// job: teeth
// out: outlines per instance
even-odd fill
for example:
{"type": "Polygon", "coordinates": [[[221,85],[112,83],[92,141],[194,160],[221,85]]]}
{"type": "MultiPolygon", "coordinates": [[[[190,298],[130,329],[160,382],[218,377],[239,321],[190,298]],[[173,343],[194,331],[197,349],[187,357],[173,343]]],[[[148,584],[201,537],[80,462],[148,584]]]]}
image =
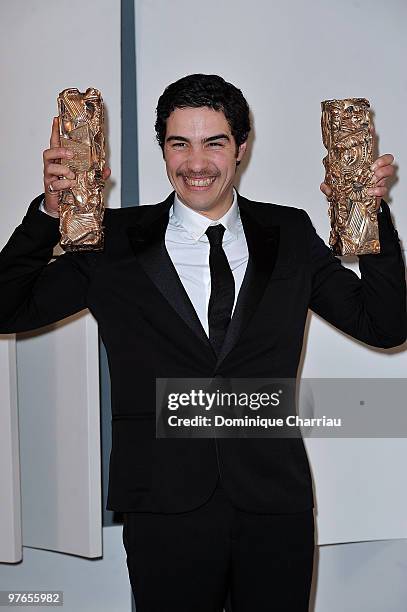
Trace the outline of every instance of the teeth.
{"type": "Polygon", "coordinates": [[[215,178],[201,179],[193,179],[186,177],[185,178],[185,179],[188,185],[193,186],[208,186],[212,183],[214,182],[215,178]]]}

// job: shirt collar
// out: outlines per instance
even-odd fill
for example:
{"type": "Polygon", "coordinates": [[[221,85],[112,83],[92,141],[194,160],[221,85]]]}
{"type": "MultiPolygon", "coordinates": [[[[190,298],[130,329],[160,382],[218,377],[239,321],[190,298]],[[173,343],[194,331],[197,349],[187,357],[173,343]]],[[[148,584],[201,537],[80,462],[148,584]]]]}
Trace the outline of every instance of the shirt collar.
{"type": "Polygon", "coordinates": [[[238,222],[240,217],[239,210],[237,203],[236,189],[233,189],[233,201],[231,206],[225,214],[219,220],[212,220],[187,206],[181,202],[175,192],[174,201],[172,208],[171,222],[182,226],[194,240],[198,241],[205,233],[208,227],[212,225],[222,224],[231,235],[236,238],[238,234],[238,222]]]}

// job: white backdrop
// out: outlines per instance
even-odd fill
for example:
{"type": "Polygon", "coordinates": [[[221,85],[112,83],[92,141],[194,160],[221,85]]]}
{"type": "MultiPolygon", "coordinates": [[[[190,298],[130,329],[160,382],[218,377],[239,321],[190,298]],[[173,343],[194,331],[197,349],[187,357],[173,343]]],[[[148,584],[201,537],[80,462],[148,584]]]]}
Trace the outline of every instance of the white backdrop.
{"type": "MultiPolygon", "coordinates": [[[[406,106],[407,92],[404,69],[407,47],[405,32],[407,6],[404,0],[374,1],[347,0],[285,1],[210,0],[193,4],[185,0],[136,0],[136,28],[138,96],[140,198],[142,203],[155,203],[171,191],[153,129],[158,97],[169,83],[187,74],[200,72],[219,74],[242,89],[252,110],[254,126],[249,164],[244,164],[239,187],[240,193],[254,199],[305,208],[319,233],[327,242],[329,231],[326,200],[318,189],[324,175],[321,161],[325,154],[320,133],[320,102],[326,99],[362,96],[371,100],[380,152],[392,152],[401,168],[389,200],[401,239],[406,236],[407,224],[406,196],[407,188],[406,106]]],[[[406,440],[308,440],[307,445],[315,479],[319,544],[377,539],[407,537],[407,486],[404,466],[407,455],[406,440]]],[[[304,352],[302,377],[405,377],[407,361],[405,351],[373,349],[350,339],[313,315],[304,352]]]]}
{"type": "MultiPolygon", "coordinates": [[[[22,545],[93,557],[102,555],[100,431],[98,336],[96,323],[91,315],[83,313],[17,342],[17,359],[14,336],[0,337],[0,485],[0,561],[15,562],[22,558],[22,545]],[[21,478],[23,540],[20,531],[20,466],[21,478]],[[17,373],[19,424],[17,419],[17,373]]],[[[0,183],[2,192],[0,242],[2,248],[15,227],[20,224],[31,200],[42,191],[42,152],[49,144],[52,117],[57,114],[56,96],[66,87],[77,87],[82,90],[92,85],[101,90],[106,103],[108,152],[113,174],[108,201],[110,206],[120,206],[120,136],[121,132],[120,31],[120,0],[72,0],[67,7],[51,0],[8,0],[0,4],[0,48],[2,95],[0,99],[0,114],[2,121],[2,145],[0,171],[0,183]]]]}

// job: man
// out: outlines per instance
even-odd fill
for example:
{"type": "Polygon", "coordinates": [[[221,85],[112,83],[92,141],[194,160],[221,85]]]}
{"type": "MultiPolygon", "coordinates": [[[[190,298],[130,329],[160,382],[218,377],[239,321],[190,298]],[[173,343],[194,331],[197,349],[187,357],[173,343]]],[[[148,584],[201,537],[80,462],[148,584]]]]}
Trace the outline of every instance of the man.
{"type": "MultiPolygon", "coordinates": [[[[402,344],[406,338],[404,268],[398,238],[386,203],[382,199],[379,220],[381,254],[359,256],[360,277],[346,269],[317,235],[305,210],[250,201],[234,190],[236,168],[245,154],[250,126],[248,106],[240,90],[216,75],[190,75],[170,85],[160,97],[157,109],[156,133],[174,192],[160,204],[106,211],[104,252],[67,253],[47,266],[58,239],[58,192],[71,186],[74,176],[62,162],[68,153],[60,146],[54,121],[50,148],[44,152],[44,194],[35,199],[0,255],[0,279],[4,297],[0,309],[0,332],[8,333],[41,327],[88,307],[97,320],[109,357],[112,393],[112,447],[107,508],[125,513],[123,535],[130,578],[138,612],[221,612],[229,590],[233,612],[274,610],[296,612],[308,610],[314,547],[313,501],[311,475],[302,439],[202,439],[155,439],[155,378],[296,378],[308,307],[351,336],[371,345],[387,348],[402,344]]],[[[379,199],[386,194],[385,180],[393,174],[392,155],[376,159],[374,193],[379,199]]]]}

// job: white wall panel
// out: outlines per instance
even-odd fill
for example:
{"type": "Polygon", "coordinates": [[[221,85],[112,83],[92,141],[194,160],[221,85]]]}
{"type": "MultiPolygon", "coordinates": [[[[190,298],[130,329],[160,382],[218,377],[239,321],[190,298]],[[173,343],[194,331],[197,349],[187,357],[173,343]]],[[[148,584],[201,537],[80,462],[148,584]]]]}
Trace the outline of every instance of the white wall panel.
{"type": "Polygon", "coordinates": [[[20,424],[21,481],[23,528],[23,545],[92,557],[101,556],[101,491],[100,424],[97,326],[93,317],[81,313],[35,334],[22,334],[18,342],[18,353],[20,424]],[[46,366],[41,360],[46,355],[46,366]]]}
{"type": "MultiPolygon", "coordinates": [[[[48,147],[52,116],[57,114],[56,98],[59,91],[70,86],[83,90],[92,85],[101,90],[106,105],[108,153],[108,162],[112,169],[112,179],[106,190],[109,206],[120,206],[120,0],[71,0],[68,5],[48,0],[10,0],[0,4],[0,45],[2,94],[0,98],[0,114],[2,118],[2,144],[0,171],[2,191],[0,241],[3,246],[15,227],[20,223],[31,200],[42,191],[42,151],[48,147]]],[[[21,441],[21,461],[23,544],[92,557],[102,554],[101,529],[101,499],[97,327],[90,314],[82,313],[44,333],[27,335],[18,344],[17,352],[21,441]]],[[[14,340],[7,337],[0,341],[1,372],[0,376],[2,428],[2,457],[0,482],[5,483],[0,504],[0,522],[10,538],[0,540],[0,560],[14,562],[21,557],[20,510],[17,492],[19,466],[15,448],[18,440],[16,406],[12,399],[15,373],[14,340]]]]}
{"type": "Polygon", "coordinates": [[[13,335],[0,335],[0,423],[0,489],[1,493],[0,502],[0,562],[18,562],[21,558],[21,515],[20,492],[20,472],[17,397],[16,364],[16,347],[13,335]]]}

